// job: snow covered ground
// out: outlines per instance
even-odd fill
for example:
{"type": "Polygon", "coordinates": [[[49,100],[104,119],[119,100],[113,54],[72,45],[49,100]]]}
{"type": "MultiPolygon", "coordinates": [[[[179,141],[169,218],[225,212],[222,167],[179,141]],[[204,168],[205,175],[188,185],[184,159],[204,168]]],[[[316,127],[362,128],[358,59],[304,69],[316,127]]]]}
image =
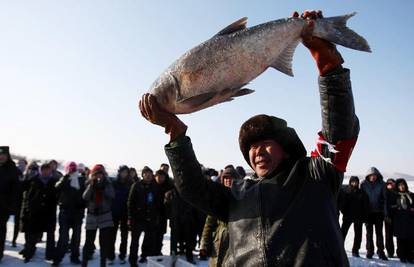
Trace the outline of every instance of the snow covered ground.
{"type": "MultiPolygon", "coordinates": [[[[17,247],[15,248],[11,247],[11,241],[13,233],[13,217],[11,217],[8,223],[8,230],[5,247],[5,254],[0,266],[27,267],[35,267],[50,266],[51,262],[44,261],[44,253],[45,243],[39,243],[36,254],[30,263],[24,264],[22,258],[18,253],[22,248],[24,241],[22,232],[19,234],[17,247]]],[[[360,252],[361,258],[356,258],[351,256],[351,252],[353,243],[354,231],[352,225],[348,233],[345,244],[345,248],[348,255],[351,266],[359,267],[360,266],[414,266],[410,264],[401,264],[398,258],[393,258],[388,261],[383,261],[378,259],[376,254],[373,259],[369,260],[365,258],[366,254],[365,245],[365,226],[363,230],[363,239],[360,252]]],[[[164,239],[163,254],[168,256],[170,248],[170,237],[168,232],[164,239]]],[[[97,250],[93,260],[89,262],[89,266],[94,267],[99,265],[99,251],[97,250]]],[[[62,266],[75,266],[70,264],[69,257],[65,257],[61,265],[62,266]]],[[[414,192],[414,181],[408,181],[409,188],[414,192]]],[[[209,264],[205,262],[197,262],[197,266],[205,267],[209,264]]],[[[121,265],[116,260],[114,266],[129,266],[129,264],[121,265]]],[[[82,236],[81,246],[83,246],[84,240],[84,236],[82,236]]],[[[141,264],[138,266],[146,266],[146,264],[141,264]]],[[[56,231],[56,239],[58,238],[58,234],[56,231]]],[[[96,245],[98,245],[98,238],[96,241],[96,245]]],[[[347,181],[343,182],[347,184],[347,181]]],[[[142,242],[142,236],[140,242],[142,242]]],[[[396,244],[396,239],[394,243],[396,244]]]]}

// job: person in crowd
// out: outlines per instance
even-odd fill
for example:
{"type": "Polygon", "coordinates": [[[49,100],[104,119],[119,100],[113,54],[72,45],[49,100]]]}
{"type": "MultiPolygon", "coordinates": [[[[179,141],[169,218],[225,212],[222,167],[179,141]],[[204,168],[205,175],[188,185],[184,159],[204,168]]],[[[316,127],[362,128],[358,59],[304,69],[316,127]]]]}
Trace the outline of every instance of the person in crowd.
{"type": "Polygon", "coordinates": [[[396,189],[396,181],[390,177],[386,182],[385,199],[385,208],[384,213],[385,217],[384,221],[385,231],[385,250],[386,248],[388,258],[394,257],[395,248],[394,245],[393,224],[394,210],[392,207],[396,201],[397,194],[396,189]]]}
{"type": "Polygon", "coordinates": [[[24,176],[28,163],[25,159],[19,159],[17,163],[18,173],[18,179],[17,194],[15,203],[14,208],[14,227],[12,243],[12,247],[17,247],[17,240],[20,227],[20,218],[21,208],[23,196],[23,186],[24,176]]]}
{"type": "Polygon", "coordinates": [[[372,258],[374,254],[373,228],[375,228],[376,239],[377,253],[378,257],[383,260],[388,260],[384,252],[383,224],[384,219],[385,201],[385,184],[383,180],[383,177],[376,167],[370,167],[366,175],[365,180],[361,184],[361,188],[367,195],[369,199],[369,207],[367,215],[366,230],[366,247],[367,253],[366,255],[368,259],[372,258]]]}
{"type": "MultiPolygon", "coordinates": [[[[227,222],[230,239],[229,260],[223,265],[242,266],[348,266],[349,262],[344,249],[343,240],[337,221],[337,196],[350,155],[356,142],[359,131],[359,124],[354,109],[349,70],[342,68],[343,59],[333,44],[312,36],[314,20],[321,17],[321,12],[307,11],[303,15],[309,22],[302,35],[303,44],[309,49],[317,64],[320,74],[319,81],[322,115],[322,130],[319,134],[317,149],[308,158],[303,144],[293,128],[288,127],[286,120],[266,115],[258,115],[251,118],[242,125],[239,135],[239,142],[241,151],[248,164],[255,171],[255,175],[230,189],[219,183],[214,183],[204,178],[192,147],[191,140],[186,134],[187,127],[177,116],[162,109],[153,95],[146,93],[142,98],[139,104],[142,116],[152,123],[161,126],[170,137],[170,143],[164,147],[174,175],[175,185],[183,199],[207,213],[227,222]]],[[[297,12],[293,16],[300,16],[297,12]]]]}
{"type": "Polygon", "coordinates": [[[58,172],[58,167],[59,165],[57,161],[53,159],[49,161],[49,164],[52,170],[52,176],[57,182],[63,175],[59,170],[58,172]]]}
{"type": "Polygon", "coordinates": [[[166,233],[167,229],[167,214],[165,202],[165,196],[168,192],[174,188],[174,185],[172,179],[169,179],[168,174],[160,168],[155,174],[155,180],[159,187],[160,193],[163,199],[162,204],[160,208],[160,221],[157,230],[156,236],[155,253],[157,255],[162,255],[162,250],[164,234],[166,233]]]}
{"type": "Polygon", "coordinates": [[[142,180],[134,183],[131,188],[128,200],[128,221],[131,231],[131,240],[129,260],[131,267],[137,266],[139,243],[139,239],[142,233],[145,233],[141,251],[141,258],[138,262],[143,263],[147,261],[147,256],[153,256],[156,254],[155,250],[157,227],[160,221],[160,213],[163,201],[163,197],[155,180],[153,172],[148,166],[145,166],[142,171],[142,180]]]}
{"type": "Polygon", "coordinates": [[[118,256],[122,265],[126,263],[125,259],[127,254],[128,236],[129,232],[128,225],[128,214],[127,203],[130,190],[132,185],[132,181],[129,175],[129,169],[127,165],[123,165],[119,167],[117,177],[113,184],[115,192],[115,198],[112,203],[112,215],[114,223],[113,234],[112,232],[111,248],[108,257],[111,263],[115,260],[115,246],[118,229],[120,229],[121,239],[118,256]]]}
{"type": "Polygon", "coordinates": [[[338,206],[343,215],[342,220],[341,232],[345,241],[349,229],[352,223],[354,227],[354,240],[352,250],[352,255],[355,257],[360,257],[359,250],[361,246],[362,236],[362,227],[363,223],[366,219],[369,202],[368,197],[359,187],[359,178],[356,176],[351,176],[349,181],[349,185],[342,188],[338,198],[338,206]]]}
{"type": "Polygon", "coordinates": [[[168,164],[164,163],[163,162],[160,166],[160,170],[164,171],[167,175],[167,179],[171,178],[169,176],[169,170],[170,166],[168,164]]]}
{"type": "Polygon", "coordinates": [[[397,255],[402,263],[414,263],[414,201],[414,195],[411,191],[410,193],[407,183],[405,179],[400,178],[396,180],[396,184],[397,196],[395,199],[395,203],[392,205],[392,209],[394,209],[394,234],[397,238],[397,255]]]}
{"type": "Polygon", "coordinates": [[[7,223],[9,216],[13,211],[13,206],[10,204],[16,202],[18,197],[18,182],[19,172],[15,164],[10,155],[9,146],[0,146],[0,263],[2,259],[4,254],[4,247],[7,231],[7,223]]]}
{"type": "Polygon", "coordinates": [[[80,175],[78,171],[77,164],[74,162],[68,162],[65,166],[65,175],[59,179],[55,186],[57,191],[59,210],[59,237],[52,266],[59,266],[68,248],[68,244],[70,244],[70,260],[72,264],[81,264],[79,248],[80,250],[82,219],[83,221],[86,204],[83,198],[83,194],[86,188],[85,184],[86,182],[86,178],[80,175]],[[69,232],[72,228],[72,235],[70,243],[69,241],[69,232]]]}
{"type": "Polygon", "coordinates": [[[129,170],[129,174],[132,182],[134,183],[140,180],[140,179],[137,173],[136,169],[131,167],[129,170]]]}
{"type": "Polygon", "coordinates": [[[55,187],[56,181],[52,175],[52,169],[48,163],[46,163],[41,165],[39,174],[31,178],[25,182],[23,190],[25,191],[22,202],[21,229],[25,234],[26,244],[25,242],[23,257],[25,262],[29,262],[32,258],[36,250],[36,245],[40,239],[43,233],[47,232],[46,251],[46,260],[53,260],[55,249],[55,237],[57,202],[57,192],[55,187]]]}
{"type": "Polygon", "coordinates": [[[246,177],[246,173],[245,169],[241,166],[237,166],[236,169],[236,170],[238,173],[240,177],[240,179],[244,179],[246,177]]]}
{"type": "MultiPolygon", "coordinates": [[[[208,255],[210,258],[209,263],[209,267],[222,266],[225,261],[226,263],[228,258],[229,240],[229,236],[226,222],[220,220],[213,216],[209,215],[206,220],[202,236],[200,252],[200,260],[206,260],[208,255]]],[[[231,166],[225,167],[221,178],[221,182],[227,187],[231,188],[234,180],[241,179],[239,172],[231,166]]]]}
{"type": "Polygon", "coordinates": [[[94,244],[98,228],[99,230],[100,260],[100,266],[102,267],[106,266],[106,262],[109,252],[113,225],[112,212],[111,210],[112,206],[112,202],[115,197],[114,189],[103,165],[97,164],[92,168],[90,176],[86,184],[86,188],[82,198],[86,201],[87,210],[86,223],[86,237],[82,255],[82,267],[86,267],[88,265],[88,261],[94,250],[94,244]]]}

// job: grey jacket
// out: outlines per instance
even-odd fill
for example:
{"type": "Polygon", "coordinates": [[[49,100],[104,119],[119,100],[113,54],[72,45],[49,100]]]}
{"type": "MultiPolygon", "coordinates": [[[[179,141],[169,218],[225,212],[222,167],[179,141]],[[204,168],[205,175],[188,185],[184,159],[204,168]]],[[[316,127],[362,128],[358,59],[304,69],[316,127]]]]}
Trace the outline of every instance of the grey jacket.
{"type": "Polygon", "coordinates": [[[87,206],[86,229],[88,230],[101,229],[109,227],[113,227],[113,223],[111,207],[112,207],[112,202],[115,196],[114,189],[109,179],[105,178],[93,185],[90,181],[87,181],[87,186],[85,192],[83,193],[83,197],[87,202],[87,206]]]}
{"type": "Polygon", "coordinates": [[[369,206],[368,213],[384,213],[385,185],[384,180],[383,182],[383,177],[376,167],[371,167],[367,172],[365,179],[361,184],[361,188],[367,195],[369,199],[369,206]],[[368,180],[368,177],[373,174],[375,174],[378,176],[377,180],[373,183],[368,180]]]}

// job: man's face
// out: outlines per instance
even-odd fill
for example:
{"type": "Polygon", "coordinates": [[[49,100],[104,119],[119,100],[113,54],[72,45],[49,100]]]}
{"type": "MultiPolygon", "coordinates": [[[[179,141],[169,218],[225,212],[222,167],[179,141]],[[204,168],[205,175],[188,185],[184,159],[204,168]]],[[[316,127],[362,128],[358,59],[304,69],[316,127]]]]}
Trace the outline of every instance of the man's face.
{"type": "Polygon", "coordinates": [[[250,147],[249,154],[250,163],[253,169],[259,177],[265,177],[273,173],[276,169],[288,156],[281,146],[275,141],[270,139],[254,142],[250,147]]]}
{"type": "Polygon", "coordinates": [[[161,166],[161,170],[162,170],[166,173],[168,173],[169,170],[169,166],[167,165],[163,165],[161,166]]]}
{"type": "Polygon", "coordinates": [[[372,183],[376,181],[378,177],[377,176],[376,174],[371,174],[368,178],[371,183],[372,181],[372,183]]]}
{"type": "Polygon", "coordinates": [[[352,180],[351,185],[353,188],[358,188],[359,184],[359,182],[357,181],[353,181],[352,180]]]}
{"type": "Polygon", "coordinates": [[[393,190],[395,188],[395,184],[393,182],[389,182],[388,184],[387,182],[387,189],[389,190],[393,190]]]}
{"type": "Polygon", "coordinates": [[[404,183],[399,183],[398,188],[400,192],[405,192],[407,189],[404,183]]]}
{"type": "Polygon", "coordinates": [[[147,171],[143,173],[143,177],[142,177],[144,182],[148,183],[152,181],[153,179],[153,173],[149,171],[147,171]]]}
{"type": "Polygon", "coordinates": [[[165,182],[166,178],[164,175],[160,174],[159,174],[155,176],[155,181],[156,179],[157,184],[163,184],[165,182]]]}
{"type": "Polygon", "coordinates": [[[49,163],[49,165],[52,171],[56,170],[57,168],[57,164],[53,161],[49,163]]]}
{"type": "Polygon", "coordinates": [[[226,177],[223,177],[223,184],[227,187],[231,187],[232,185],[232,177],[228,176],[224,176],[226,177]]]}
{"type": "Polygon", "coordinates": [[[8,158],[7,154],[2,153],[1,155],[0,153],[0,164],[3,164],[7,162],[8,158]]]}
{"type": "Polygon", "coordinates": [[[41,171],[42,178],[43,177],[49,177],[51,174],[52,173],[52,169],[50,167],[48,168],[43,168],[41,171]]]}
{"type": "Polygon", "coordinates": [[[126,179],[127,178],[129,173],[128,170],[122,170],[124,171],[120,172],[120,175],[121,179],[126,179]]]}

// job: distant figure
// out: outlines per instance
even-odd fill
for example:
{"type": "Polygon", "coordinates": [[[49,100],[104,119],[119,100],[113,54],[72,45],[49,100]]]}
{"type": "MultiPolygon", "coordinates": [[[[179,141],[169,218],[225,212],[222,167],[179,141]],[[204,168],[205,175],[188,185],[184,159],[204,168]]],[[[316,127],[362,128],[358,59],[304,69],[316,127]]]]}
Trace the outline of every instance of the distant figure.
{"type": "Polygon", "coordinates": [[[363,223],[366,219],[369,202],[367,195],[359,187],[359,178],[356,176],[351,176],[349,181],[349,185],[345,187],[341,188],[338,200],[338,204],[339,208],[343,215],[342,221],[341,231],[345,242],[345,240],[349,229],[352,223],[354,227],[354,238],[352,250],[352,255],[355,257],[359,257],[359,250],[361,246],[362,236],[362,227],[363,223]]]}
{"type": "Polygon", "coordinates": [[[39,241],[43,233],[47,232],[46,251],[46,260],[53,260],[55,251],[55,236],[57,204],[57,192],[55,187],[56,181],[52,176],[52,169],[47,163],[40,166],[40,174],[30,178],[30,180],[25,181],[23,190],[25,191],[22,204],[21,229],[25,234],[26,242],[24,248],[23,258],[25,263],[29,262],[32,258],[36,250],[36,245],[39,241]]]}
{"type": "Polygon", "coordinates": [[[80,258],[80,248],[82,224],[85,212],[86,202],[83,198],[83,194],[86,188],[85,184],[86,182],[86,178],[80,175],[77,169],[77,164],[74,162],[68,162],[65,166],[65,175],[56,183],[56,187],[58,199],[59,211],[59,238],[54,259],[52,266],[59,266],[65,255],[68,249],[68,245],[70,240],[70,260],[72,264],[81,264],[80,258]],[[69,240],[69,232],[72,228],[72,236],[69,240]]]}
{"type": "Polygon", "coordinates": [[[130,168],[129,170],[129,174],[131,179],[133,183],[137,182],[140,178],[138,176],[137,172],[135,168],[130,168]]]}
{"type": "Polygon", "coordinates": [[[245,169],[241,166],[237,166],[236,169],[236,170],[238,173],[240,177],[240,179],[244,179],[246,177],[246,173],[245,169]]]}
{"type": "Polygon", "coordinates": [[[108,178],[106,171],[103,165],[97,164],[92,169],[83,197],[87,202],[86,233],[86,238],[82,255],[82,267],[87,267],[89,258],[92,254],[94,249],[94,243],[98,228],[99,230],[100,260],[100,266],[105,267],[110,248],[111,237],[113,225],[112,212],[111,213],[112,202],[115,196],[115,193],[111,182],[108,178]]]}
{"type": "Polygon", "coordinates": [[[385,201],[385,212],[384,216],[385,216],[384,222],[385,226],[385,249],[386,247],[388,257],[390,258],[394,257],[395,248],[394,247],[394,238],[393,231],[394,225],[393,219],[395,210],[391,207],[395,204],[397,196],[396,185],[396,181],[390,178],[386,180],[385,201]]]}
{"type": "Polygon", "coordinates": [[[128,214],[127,203],[130,190],[132,185],[132,181],[129,175],[129,169],[127,165],[123,165],[119,167],[117,177],[115,181],[113,181],[113,185],[115,192],[115,198],[112,203],[112,213],[114,224],[113,232],[112,235],[111,246],[108,257],[110,261],[110,265],[115,259],[115,246],[118,229],[120,229],[121,236],[121,240],[119,250],[119,258],[121,265],[126,263],[125,258],[126,260],[128,241],[129,230],[128,227],[128,214]]]}
{"type": "Polygon", "coordinates": [[[383,224],[384,219],[385,201],[385,185],[383,179],[383,177],[376,167],[371,167],[368,171],[364,181],[361,184],[361,188],[367,195],[369,199],[369,206],[367,219],[366,226],[366,242],[367,258],[370,259],[373,257],[374,252],[373,231],[374,226],[375,228],[376,239],[377,253],[378,257],[383,260],[388,260],[384,252],[383,224]]]}
{"type": "Polygon", "coordinates": [[[7,223],[9,216],[13,211],[13,206],[11,204],[16,202],[18,193],[18,170],[10,155],[9,147],[5,146],[0,146],[0,263],[3,257],[4,247],[7,230],[7,223]]]}
{"type": "Polygon", "coordinates": [[[414,194],[409,191],[407,183],[405,179],[396,179],[396,186],[398,194],[396,200],[394,207],[395,211],[394,216],[394,234],[397,238],[397,255],[402,263],[414,263],[414,198],[414,194]]]}
{"type": "Polygon", "coordinates": [[[17,164],[18,172],[18,178],[17,195],[14,207],[14,229],[12,243],[12,247],[16,247],[18,245],[16,244],[18,235],[20,228],[20,220],[21,208],[23,196],[23,190],[24,174],[26,170],[28,163],[25,159],[19,159],[17,164]]]}
{"type": "Polygon", "coordinates": [[[58,162],[55,160],[51,160],[50,159],[49,164],[52,170],[52,177],[57,181],[64,175],[59,171],[58,170],[58,162]]]}

